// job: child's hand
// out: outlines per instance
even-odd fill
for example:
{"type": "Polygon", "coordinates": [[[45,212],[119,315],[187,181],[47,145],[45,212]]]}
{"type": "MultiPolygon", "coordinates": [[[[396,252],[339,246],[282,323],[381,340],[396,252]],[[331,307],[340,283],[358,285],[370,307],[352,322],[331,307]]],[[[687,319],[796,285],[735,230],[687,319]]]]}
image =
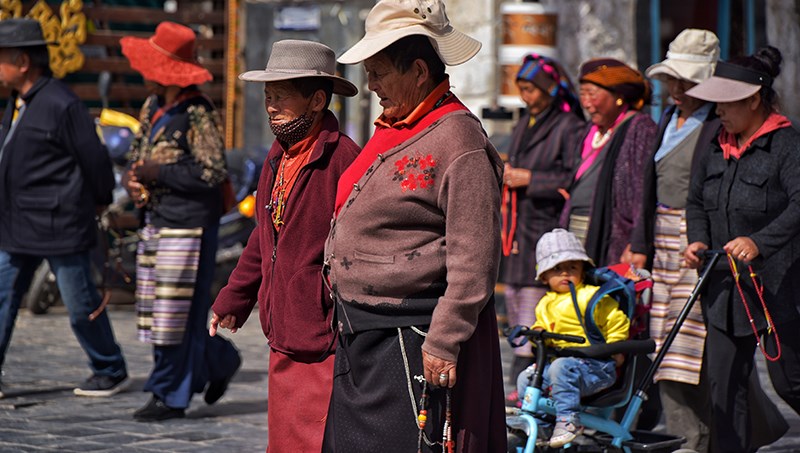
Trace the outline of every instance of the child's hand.
{"type": "Polygon", "coordinates": [[[518,397],[521,402],[524,398],[525,390],[531,383],[531,379],[536,369],[536,364],[532,364],[519,374],[517,378],[517,385],[518,397]]]}
{"type": "Polygon", "coordinates": [[[623,354],[622,353],[612,354],[612,358],[615,362],[616,367],[620,367],[624,364],[625,358],[623,354]]]}

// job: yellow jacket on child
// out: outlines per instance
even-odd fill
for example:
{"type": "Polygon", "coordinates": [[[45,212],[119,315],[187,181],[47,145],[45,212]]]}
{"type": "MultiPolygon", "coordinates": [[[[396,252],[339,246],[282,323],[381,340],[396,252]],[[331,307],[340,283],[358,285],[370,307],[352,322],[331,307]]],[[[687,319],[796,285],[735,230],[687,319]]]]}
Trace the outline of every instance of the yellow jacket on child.
{"type": "MultiPolygon", "coordinates": [[[[548,291],[536,306],[536,321],[532,328],[540,328],[553,333],[586,337],[586,333],[576,314],[571,294],[548,291]]],[[[597,303],[594,315],[595,324],[604,337],[607,343],[611,343],[628,339],[630,322],[626,314],[619,309],[618,302],[609,296],[605,296],[597,303]]],[[[576,287],[576,296],[581,314],[585,319],[587,304],[600,287],[582,284],[576,287]]],[[[553,347],[581,347],[590,346],[589,342],[581,344],[557,340],[548,340],[548,344],[553,347]]]]}

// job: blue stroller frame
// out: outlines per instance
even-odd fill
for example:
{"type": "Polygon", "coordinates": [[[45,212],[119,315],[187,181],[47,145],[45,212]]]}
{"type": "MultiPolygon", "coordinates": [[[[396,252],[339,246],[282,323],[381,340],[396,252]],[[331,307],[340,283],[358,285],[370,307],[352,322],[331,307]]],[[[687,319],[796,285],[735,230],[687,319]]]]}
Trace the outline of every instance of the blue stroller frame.
{"type": "MultiPolygon", "coordinates": [[[[720,257],[720,252],[714,251],[706,254],[709,258],[696,285],[659,352],[641,379],[635,379],[636,355],[652,353],[655,349],[655,342],[651,339],[622,341],[609,344],[593,344],[587,347],[557,350],[555,355],[601,358],[606,358],[613,354],[624,353],[627,357],[622,373],[613,387],[597,394],[582,398],[582,408],[580,420],[585,429],[596,431],[595,439],[604,447],[598,451],[622,451],[629,453],[640,451],[675,451],[685,441],[683,437],[631,430],[643,402],[647,399],[646,392],[650,386],[654,375],[705,284],[709,273],[720,257]],[[627,405],[620,422],[612,420],[613,409],[627,405]],[[634,385],[637,380],[638,384],[634,392],[634,385]]],[[[510,446],[510,451],[516,453],[530,453],[549,450],[546,437],[539,440],[542,422],[548,415],[555,416],[555,404],[551,398],[542,396],[542,371],[548,356],[544,345],[546,339],[562,340],[577,343],[585,343],[585,338],[568,335],[563,335],[517,326],[508,335],[508,341],[517,348],[530,339],[536,347],[536,369],[525,391],[521,408],[508,408],[506,421],[509,432],[527,438],[523,446],[510,446]]],[[[587,281],[593,285],[592,278],[606,279],[598,293],[602,292],[605,285],[615,288],[607,293],[619,301],[621,309],[625,310],[631,319],[635,302],[635,294],[631,295],[631,281],[617,274],[611,275],[607,269],[597,269],[587,276],[587,281]]],[[[587,306],[585,319],[588,326],[592,311],[587,306]]],[[[587,327],[587,335],[592,336],[591,329],[587,327]]],[[[568,444],[562,448],[567,449],[572,446],[568,444]]]]}

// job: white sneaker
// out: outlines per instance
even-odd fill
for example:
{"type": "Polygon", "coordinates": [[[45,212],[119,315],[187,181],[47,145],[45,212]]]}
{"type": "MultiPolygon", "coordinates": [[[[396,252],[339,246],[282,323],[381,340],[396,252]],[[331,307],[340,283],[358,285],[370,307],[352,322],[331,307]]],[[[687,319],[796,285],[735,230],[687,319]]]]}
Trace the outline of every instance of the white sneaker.
{"type": "Polygon", "coordinates": [[[583,427],[576,424],[570,421],[557,421],[550,439],[549,446],[552,448],[559,448],[571,442],[579,435],[583,433],[583,427]]]}
{"type": "Polygon", "coordinates": [[[77,388],[74,389],[74,394],[78,396],[99,397],[110,397],[128,388],[130,384],[130,380],[127,375],[118,378],[114,378],[107,376],[102,376],[94,375],[89,378],[77,388]]]}

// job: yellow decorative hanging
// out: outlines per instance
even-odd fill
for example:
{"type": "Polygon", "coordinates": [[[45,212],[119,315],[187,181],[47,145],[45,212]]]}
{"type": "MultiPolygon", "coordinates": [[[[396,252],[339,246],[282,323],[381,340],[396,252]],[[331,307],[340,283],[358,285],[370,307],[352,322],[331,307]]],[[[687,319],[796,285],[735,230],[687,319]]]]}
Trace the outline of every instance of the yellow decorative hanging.
{"type": "Polygon", "coordinates": [[[22,13],[22,4],[21,0],[0,0],[0,20],[3,20],[11,18],[16,18],[21,17],[22,13]]]}
{"type": "MultiPolygon", "coordinates": [[[[25,17],[40,21],[45,40],[53,44],[48,44],[50,64],[51,69],[55,77],[62,78],[68,74],[79,70],[84,66],[85,57],[78,46],[86,42],[87,34],[86,17],[82,12],[83,4],[82,0],[64,0],[60,7],[60,20],[45,0],[38,0],[25,17]]],[[[22,17],[22,2],[18,0],[0,0],[0,20],[22,17]]]]}
{"type": "Polygon", "coordinates": [[[85,58],[78,45],[85,43],[87,37],[85,16],[82,12],[83,4],[82,0],[64,0],[60,7],[60,20],[55,15],[49,5],[43,0],[38,0],[28,13],[27,17],[38,20],[41,24],[45,40],[54,44],[49,44],[50,66],[55,77],[62,78],[67,74],[80,70],[83,66],[85,58]]]}

